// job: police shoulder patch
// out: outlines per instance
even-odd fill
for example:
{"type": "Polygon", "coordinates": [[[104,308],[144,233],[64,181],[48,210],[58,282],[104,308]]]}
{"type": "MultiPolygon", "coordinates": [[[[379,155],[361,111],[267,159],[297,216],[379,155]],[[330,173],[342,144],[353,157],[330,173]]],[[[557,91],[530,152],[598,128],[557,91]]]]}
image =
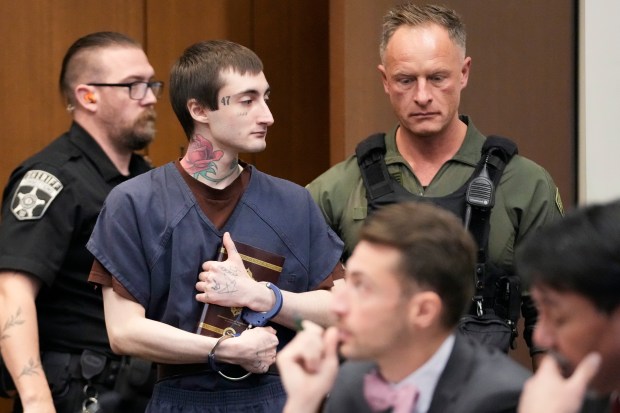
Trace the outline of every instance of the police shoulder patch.
{"type": "Polygon", "coordinates": [[[48,172],[40,170],[29,170],[24,176],[19,184],[11,202],[11,211],[18,220],[36,220],[42,217],[51,203],[64,187],[58,178],[48,172]]]}

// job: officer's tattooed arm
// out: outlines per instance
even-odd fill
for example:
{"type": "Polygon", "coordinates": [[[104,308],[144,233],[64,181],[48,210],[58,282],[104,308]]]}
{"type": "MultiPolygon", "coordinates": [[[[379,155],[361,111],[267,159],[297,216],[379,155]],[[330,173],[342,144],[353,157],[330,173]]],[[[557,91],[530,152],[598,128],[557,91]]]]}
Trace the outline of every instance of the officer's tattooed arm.
{"type": "Polygon", "coordinates": [[[18,377],[18,379],[24,376],[27,376],[38,375],[42,374],[42,367],[40,361],[40,360],[35,361],[31,358],[23,368],[21,372],[18,377]]]}
{"type": "Polygon", "coordinates": [[[10,337],[10,329],[25,322],[21,316],[21,308],[18,308],[15,314],[9,316],[4,325],[0,331],[0,343],[10,337]]]}
{"type": "Polygon", "coordinates": [[[15,383],[24,411],[53,412],[54,408],[50,390],[41,363],[39,348],[37,316],[35,300],[41,285],[39,280],[25,273],[9,271],[1,271],[0,276],[0,349],[5,365],[15,383]]]}
{"type": "MultiPolygon", "coordinates": [[[[4,341],[8,340],[11,336],[11,330],[15,330],[17,326],[24,324],[24,320],[21,313],[21,307],[17,309],[16,314],[10,315],[0,330],[0,349],[4,341]]],[[[38,356],[36,362],[32,357],[26,362],[18,376],[18,379],[23,376],[38,375],[42,374],[42,367],[38,356]]]]}

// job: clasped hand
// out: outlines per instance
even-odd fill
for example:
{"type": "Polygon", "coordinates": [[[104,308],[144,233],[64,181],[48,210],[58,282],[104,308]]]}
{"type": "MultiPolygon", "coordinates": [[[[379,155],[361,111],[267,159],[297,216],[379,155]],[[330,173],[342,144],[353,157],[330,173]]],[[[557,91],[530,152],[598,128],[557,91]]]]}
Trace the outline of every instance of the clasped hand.
{"type": "Polygon", "coordinates": [[[224,233],[223,244],[227,252],[228,258],[224,261],[205,261],[202,266],[203,271],[199,273],[199,280],[196,284],[196,288],[199,292],[196,296],[197,300],[206,303],[219,305],[227,307],[247,307],[255,311],[268,311],[275,302],[275,297],[271,291],[249,276],[245,268],[241,257],[237,251],[229,233],[224,233]]]}
{"type": "Polygon", "coordinates": [[[337,351],[338,339],[338,331],[334,326],[325,330],[316,324],[306,320],[303,324],[303,330],[297,333],[296,337],[278,354],[277,363],[284,387],[288,395],[287,407],[284,412],[316,412],[321,402],[330,390],[335,380],[338,370],[339,363],[337,351]]]}
{"type": "Polygon", "coordinates": [[[585,357],[576,368],[571,376],[567,378],[563,376],[557,360],[551,355],[546,355],[543,359],[540,366],[533,377],[527,381],[520,398],[518,413],[534,413],[538,412],[555,413],[579,413],[589,383],[597,372],[601,362],[600,354],[592,353],[585,357]]]}
{"type": "Polygon", "coordinates": [[[271,327],[259,327],[243,331],[240,336],[227,340],[224,344],[234,344],[234,349],[230,349],[230,353],[228,353],[228,362],[240,365],[246,370],[253,373],[265,373],[268,369],[276,360],[276,353],[278,341],[276,334],[276,330],[271,327]]]}

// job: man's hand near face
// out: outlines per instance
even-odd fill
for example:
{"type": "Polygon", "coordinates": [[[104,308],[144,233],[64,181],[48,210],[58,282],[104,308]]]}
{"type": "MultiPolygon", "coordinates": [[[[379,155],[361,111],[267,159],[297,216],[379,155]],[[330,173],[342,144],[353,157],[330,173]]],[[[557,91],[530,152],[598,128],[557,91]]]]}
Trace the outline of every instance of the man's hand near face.
{"type": "Polygon", "coordinates": [[[540,365],[535,375],[526,382],[519,403],[518,413],[534,413],[538,412],[553,413],[576,413],[580,411],[588,384],[595,375],[601,362],[601,357],[596,353],[591,353],[582,360],[569,378],[565,378],[562,374],[560,365],[552,355],[545,356],[540,365]]]}
{"type": "Polygon", "coordinates": [[[281,374],[283,385],[288,395],[288,400],[283,412],[308,413],[314,413],[319,411],[322,402],[331,388],[337,375],[339,363],[337,352],[338,332],[334,326],[324,330],[320,326],[308,321],[303,321],[303,330],[278,354],[277,364],[281,374]]]}

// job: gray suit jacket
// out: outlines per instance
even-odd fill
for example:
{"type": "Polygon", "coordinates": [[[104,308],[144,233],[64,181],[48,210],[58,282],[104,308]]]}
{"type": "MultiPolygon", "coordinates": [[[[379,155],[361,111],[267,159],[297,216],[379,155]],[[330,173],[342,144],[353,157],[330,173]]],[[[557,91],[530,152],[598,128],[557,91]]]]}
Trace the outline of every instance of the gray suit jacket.
{"type": "MultiPolygon", "coordinates": [[[[457,334],[454,347],[445,368],[440,377],[435,390],[428,413],[501,413],[516,412],[519,397],[525,380],[531,375],[529,371],[498,350],[488,348],[457,334]]],[[[363,396],[363,376],[375,366],[371,362],[347,362],[342,365],[334,386],[327,400],[324,412],[335,413],[372,413],[363,396]]]]}
{"type": "Polygon", "coordinates": [[[582,407],[581,413],[610,413],[611,409],[609,396],[605,396],[597,398],[595,397],[590,397],[586,398],[582,407]]]}

